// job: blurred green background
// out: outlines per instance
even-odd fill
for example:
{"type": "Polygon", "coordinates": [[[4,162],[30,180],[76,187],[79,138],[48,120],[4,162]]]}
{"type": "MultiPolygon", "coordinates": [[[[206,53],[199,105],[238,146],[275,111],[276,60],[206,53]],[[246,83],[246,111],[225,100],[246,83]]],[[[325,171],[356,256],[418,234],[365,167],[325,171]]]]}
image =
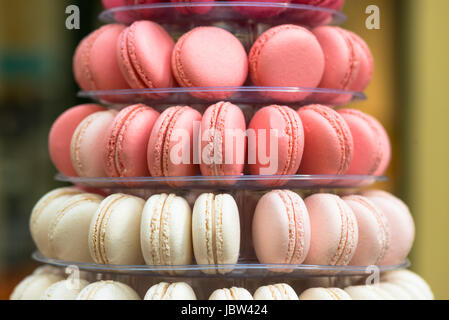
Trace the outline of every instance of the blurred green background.
{"type": "MultiPolygon", "coordinates": [[[[375,77],[367,92],[369,100],[351,105],[379,118],[386,127],[393,141],[393,161],[388,173],[391,181],[377,186],[393,192],[405,200],[411,208],[417,227],[417,236],[411,257],[412,269],[427,279],[439,299],[449,299],[449,231],[449,207],[447,199],[449,180],[449,126],[445,123],[449,117],[447,102],[449,63],[448,20],[449,0],[347,0],[344,10],[349,19],[343,26],[363,36],[373,50],[376,66],[375,77]],[[373,4],[379,6],[381,14],[381,30],[369,30],[365,28],[366,7],[373,4]]],[[[49,190],[59,186],[53,179],[56,172],[50,162],[47,147],[47,136],[53,120],[67,108],[86,101],[76,99],[77,88],[72,75],[72,56],[78,42],[100,24],[96,18],[102,7],[100,1],[50,0],[0,0],[0,299],[7,299],[13,287],[36,267],[29,257],[34,250],[28,228],[29,214],[36,201],[49,190]],[[73,4],[81,8],[81,30],[69,30],[65,29],[66,7],[73,4]]]]}

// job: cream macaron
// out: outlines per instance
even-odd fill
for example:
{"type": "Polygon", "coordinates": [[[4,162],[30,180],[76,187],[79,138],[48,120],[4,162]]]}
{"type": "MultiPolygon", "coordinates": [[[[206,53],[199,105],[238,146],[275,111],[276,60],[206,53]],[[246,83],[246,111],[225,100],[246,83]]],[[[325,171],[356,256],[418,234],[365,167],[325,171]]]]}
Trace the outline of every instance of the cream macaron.
{"type": "Polygon", "coordinates": [[[29,224],[30,226],[31,235],[37,247],[41,254],[52,259],[51,254],[50,243],[48,235],[49,231],[50,223],[54,218],[60,206],[72,196],[82,193],[80,190],[73,188],[61,188],[52,191],[43,196],[34,207],[32,211],[29,224]]]}
{"type": "Polygon", "coordinates": [[[412,296],[407,290],[396,284],[387,282],[382,282],[376,285],[376,286],[383,290],[388,292],[389,294],[393,296],[395,300],[412,300],[412,296]]]}
{"type": "Polygon", "coordinates": [[[306,290],[299,296],[299,300],[352,300],[352,299],[344,290],[337,288],[311,288],[306,290]]]}
{"type": "Polygon", "coordinates": [[[186,283],[182,282],[169,284],[170,283],[163,282],[158,284],[151,287],[145,295],[144,300],[197,300],[195,293],[191,286],[186,283]]]}
{"type": "Polygon", "coordinates": [[[85,287],[79,294],[75,300],[141,300],[138,294],[129,286],[119,282],[113,281],[99,281],[91,284],[85,287]]]}
{"type": "Polygon", "coordinates": [[[141,244],[143,257],[147,265],[162,265],[166,266],[187,265],[191,264],[193,256],[192,249],[192,215],[190,206],[184,198],[171,194],[163,194],[150,197],[143,210],[141,226],[141,244]]]}
{"type": "Polygon", "coordinates": [[[227,288],[223,289],[219,289],[214,291],[209,298],[209,300],[254,300],[252,296],[249,291],[243,288],[232,287],[234,288],[227,289],[227,288]]]}
{"type": "Polygon", "coordinates": [[[88,239],[88,243],[91,256],[94,261],[99,264],[122,265],[140,265],[144,264],[140,244],[140,230],[142,213],[145,203],[143,199],[128,195],[122,194],[114,194],[102,201],[91,221],[88,239]]]}
{"type": "Polygon", "coordinates": [[[53,284],[49,287],[47,289],[43,294],[40,299],[43,300],[75,300],[79,294],[85,287],[89,285],[88,281],[81,279],[77,280],[73,279],[67,279],[69,280],[64,280],[57,282],[53,284]]]}
{"type": "Polygon", "coordinates": [[[97,195],[84,193],[72,196],[62,204],[50,222],[48,231],[48,235],[50,247],[50,257],[65,261],[86,262],[92,262],[88,245],[88,237],[90,224],[93,216],[104,198],[97,195]]]}
{"type": "Polygon", "coordinates": [[[10,296],[10,300],[39,300],[45,291],[53,284],[63,280],[61,276],[49,273],[33,275],[27,277],[17,285],[10,296]]]}
{"type": "Polygon", "coordinates": [[[354,300],[395,300],[394,296],[389,293],[389,292],[385,290],[380,287],[373,285],[361,285],[357,286],[351,286],[344,289],[351,297],[354,300]]]}
{"type": "Polygon", "coordinates": [[[275,284],[273,285],[263,286],[257,289],[254,295],[254,300],[298,300],[298,296],[291,286],[287,284],[275,284]]]}
{"type": "MultiPolygon", "coordinates": [[[[201,265],[229,265],[236,264],[239,258],[240,244],[240,220],[238,207],[232,195],[224,194],[217,195],[209,194],[203,194],[196,200],[193,211],[192,224],[192,231],[194,254],[197,263],[201,265]]],[[[233,270],[228,268],[226,269],[220,269],[219,273],[225,274],[233,270]]],[[[215,274],[215,270],[212,269],[203,271],[208,274],[215,274]]]]}
{"type": "Polygon", "coordinates": [[[434,299],[434,295],[429,285],[425,280],[415,273],[409,270],[397,270],[384,273],[381,278],[383,281],[400,286],[404,289],[410,294],[412,299],[419,299],[432,300],[434,299]]]}

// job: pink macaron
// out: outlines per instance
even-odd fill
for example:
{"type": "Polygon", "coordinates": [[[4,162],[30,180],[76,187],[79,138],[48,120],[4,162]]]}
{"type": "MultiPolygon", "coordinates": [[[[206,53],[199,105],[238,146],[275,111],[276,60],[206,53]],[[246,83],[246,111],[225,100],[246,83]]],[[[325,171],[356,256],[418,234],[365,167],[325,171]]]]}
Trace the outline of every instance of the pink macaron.
{"type": "Polygon", "coordinates": [[[120,34],[126,27],[118,24],[110,24],[104,26],[87,36],[79,45],[76,50],[73,61],[73,67],[76,81],[82,89],[87,91],[92,90],[107,90],[128,89],[129,87],[120,70],[115,49],[120,34]]]}
{"type": "Polygon", "coordinates": [[[196,176],[200,170],[194,155],[195,151],[194,147],[195,141],[199,141],[199,133],[202,117],[200,113],[191,107],[182,107],[178,106],[169,108],[161,114],[154,126],[149,139],[147,156],[149,171],[153,177],[196,176]]]}
{"type": "Polygon", "coordinates": [[[320,105],[310,105],[298,110],[298,113],[303,123],[305,139],[304,153],[299,171],[300,174],[335,175],[341,175],[346,173],[351,163],[353,156],[354,145],[352,136],[349,127],[341,115],[332,109],[328,107],[320,105]]]}
{"type": "Polygon", "coordinates": [[[308,211],[301,197],[297,194],[291,191],[285,190],[275,190],[264,195],[259,201],[255,211],[252,225],[253,243],[256,254],[260,263],[265,264],[302,264],[309,252],[311,237],[311,230],[308,211]]]}
{"type": "Polygon", "coordinates": [[[297,172],[303,156],[304,144],[304,131],[302,121],[296,112],[291,107],[273,105],[261,109],[256,113],[249,124],[248,137],[248,165],[249,172],[253,175],[291,175],[297,172]]]}
{"type": "MultiPolygon", "coordinates": [[[[169,88],[174,86],[174,80],[171,70],[171,57],[174,45],[174,41],[168,33],[160,25],[150,21],[137,21],[123,31],[120,36],[117,43],[116,50],[118,58],[119,66],[126,80],[131,88],[137,89],[152,88],[169,88]]],[[[158,98],[157,94],[151,97],[158,98]]]]}
{"type": "MultiPolygon", "coordinates": [[[[281,25],[270,29],[263,33],[254,43],[249,56],[250,74],[253,84],[257,86],[278,87],[296,87],[313,88],[318,87],[321,81],[325,67],[324,60],[324,54],[318,41],[314,35],[306,28],[294,25],[281,25]]],[[[307,92],[301,91],[285,93],[271,92],[265,94],[271,98],[277,99],[284,102],[289,102],[300,101],[306,98],[311,93],[307,92]]]]}
{"type": "MultiPolygon", "coordinates": [[[[179,85],[183,87],[238,87],[243,85],[247,79],[248,71],[248,62],[246,52],[241,42],[232,34],[224,29],[217,27],[198,27],[183,35],[178,41],[173,52],[172,61],[172,67],[174,75],[179,85]]],[[[196,97],[208,100],[227,99],[234,93],[231,91],[218,91],[216,92],[195,92],[191,94],[196,97]]]]}
{"type": "MultiPolygon", "coordinates": [[[[128,24],[138,20],[143,20],[153,18],[157,14],[161,12],[160,10],[150,9],[144,9],[140,8],[138,9],[124,10],[120,10],[113,13],[115,20],[121,23],[128,24]]],[[[163,2],[162,0],[102,0],[103,6],[106,10],[121,7],[125,7],[137,5],[152,4],[163,2]]]]}
{"type": "Polygon", "coordinates": [[[337,112],[344,118],[350,129],[353,138],[354,146],[354,152],[352,161],[346,174],[361,175],[380,175],[384,174],[391,160],[391,144],[387,132],[378,120],[371,116],[358,110],[352,109],[342,109],[337,112]]]}
{"type": "Polygon", "coordinates": [[[200,168],[203,176],[227,176],[240,175],[243,173],[246,156],[246,124],[245,117],[241,109],[237,106],[227,102],[220,102],[209,107],[204,114],[202,119],[201,130],[200,168]]]}
{"type": "MultiPolygon", "coordinates": [[[[244,6],[236,6],[232,8],[236,11],[241,14],[251,18],[265,18],[274,17],[280,14],[286,10],[287,6],[282,7],[266,6],[263,5],[259,6],[257,5],[260,3],[268,2],[268,5],[272,3],[287,4],[291,2],[291,0],[246,0],[246,2],[252,5],[244,6]],[[254,4],[251,2],[256,2],[254,4]]],[[[240,1],[238,0],[229,0],[232,1],[240,1]]]]}
{"type": "Polygon", "coordinates": [[[106,173],[104,169],[103,153],[105,148],[105,134],[117,115],[117,111],[113,110],[94,113],[82,121],[77,128],[72,138],[71,145],[71,157],[73,166],[77,173],[81,177],[105,177],[106,173]]]}
{"type": "Polygon", "coordinates": [[[341,266],[348,265],[356,252],[359,236],[357,220],[351,208],[338,196],[331,194],[315,194],[305,199],[305,203],[309,213],[311,226],[311,243],[309,252],[305,262],[306,264],[315,265],[341,266]]]}
{"type": "Polygon", "coordinates": [[[96,104],[86,104],[84,105],[80,105],[69,109],[59,116],[52,126],[49,134],[48,143],[49,151],[51,159],[56,168],[64,175],[69,177],[78,176],[72,164],[70,152],[70,148],[72,137],[77,127],[85,118],[94,113],[107,110],[103,107],[96,104]]]}
{"type": "Polygon", "coordinates": [[[181,3],[185,4],[185,6],[175,7],[176,10],[184,15],[197,14],[205,14],[211,11],[213,7],[209,4],[215,0],[169,0],[173,3],[181,3]],[[193,6],[189,4],[193,2],[198,5],[193,6]],[[206,2],[203,5],[202,2],[206,2]]]}
{"type": "Polygon", "coordinates": [[[391,194],[383,191],[375,190],[363,192],[362,194],[374,203],[385,215],[388,221],[390,227],[391,239],[390,247],[381,263],[383,265],[393,265],[403,263],[410,252],[414,241],[415,233],[415,225],[409,209],[405,203],[391,194]]]}
{"type": "Polygon", "coordinates": [[[359,233],[359,239],[356,251],[349,265],[358,266],[363,266],[380,265],[384,259],[390,247],[391,237],[390,228],[385,214],[371,201],[367,198],[362,196],[355,195],[342,198],[352,210],[356,217],[359,233]]]}
{"type": "Polygon", "coordinates": [[[106,133],[105,164],[105,171],[109,177],[142,177],[149,176],[149,172],[147,162],[147,155],[148,143],[152,129],[160,114],[153,109],[142,104],[138,104],[123,109],[117,116],[106,133]]]}
{"type": "MultiPolygon", "coordinates": [[[[371,80],[374,66],[371,52],[367,44],[359,37],[353,33],[338,27],[328,26],[323,26],[313,29],[312,31],[318,40],[324,53],[325,59],[325,70],[320,85],[318,85],[322,88],[355,91],[362,91],[367,87],[371,80]]],[[[352,95],[348,94],[336,95],[334,94],[320,95],[320,101],[324,101],[328,104],[343,104],[351,100],[352,95]]]]}

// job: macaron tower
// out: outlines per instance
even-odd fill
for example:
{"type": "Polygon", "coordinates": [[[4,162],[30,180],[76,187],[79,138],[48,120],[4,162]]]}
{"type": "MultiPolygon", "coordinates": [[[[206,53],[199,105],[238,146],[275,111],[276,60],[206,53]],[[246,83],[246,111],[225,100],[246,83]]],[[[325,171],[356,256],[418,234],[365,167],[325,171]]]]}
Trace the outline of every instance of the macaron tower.
{"type": "Polygon", "coordinates": [[[54,122],[49,135],[49,153],[62,181],[74,184],[45,193],[32,210],[29,226],[37,249],[35,258],[50,265],[75,267],[82,271],[79,279],[66,279],[60,269],[51,267],[40,268],[16,287],[11,299],[75,300],[308,300],[395,299],[433,299],[433,294],[426,282],[413,272],[404,270],[415,236],[415,225],[409,209],[401,200],[384,191],[356,189],[368,186],[386,172],[393,153],[387,131],[377,119],[350,106],[335,108],[351,101],[355,92],[364,92],[374,73],[374,59],[366,41],[352,32],[329,24],[333,17],[341,14],[344,0],[303,0],[228,2],[171,0],[161,6],[160,0],[140,1],[102,0],[109,23],[88,35],[77,47],[73,61],[74,76],[84,95],[93,98],[94,102],[68,109],[54,122]],[[380,283],[368,283],[367,272],[379,274],[380,283]]]}

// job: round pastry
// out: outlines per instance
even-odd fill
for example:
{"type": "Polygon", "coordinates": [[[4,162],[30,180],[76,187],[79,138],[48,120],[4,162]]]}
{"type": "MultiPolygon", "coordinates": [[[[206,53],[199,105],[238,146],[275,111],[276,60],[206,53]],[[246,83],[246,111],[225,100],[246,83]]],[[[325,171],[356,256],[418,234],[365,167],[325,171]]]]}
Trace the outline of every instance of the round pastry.
{"type": "Polygon", "coordinates": [[[60,281],[51,285],[43,294],[40,299],[43,300],[75,300],[79,294],[85,287],[89,285],[88,281],[80,279],[82,280],[66,280],[60,281]]]}
{"type": "Polygon", "coordinates": [[[60,276],[52,274],[40,274],[38,275],[33,275],[29,276],[17,285],[10,296],[10,300],[39,300],[45,291],[53,284],[64,279],[60,276]]]}
{"type": "Polygon", "coordinates": [[[169,284],[169,283],[162,282],[162,283],[152,286],[145,295],[144,300],[197,300],[195,293],[191,287],[186,283],[182,282],[169,284]]]}
{"type": "Polygon", "coordinates": [[[310,288],[305,291],[299,296],[299,300],[352,300],[352,299],[344,290],[337,288],[310,288]]]}
{"type": "Polygon", "coordinates": [[[213,292],[209,299],[210,300],[254,300],[250,293],[245,289],[243,288],[232,287],[234,288],[226,289],[219,289],[213,292]]]}
{"type": "Polygon", "coordinates": [[[76,300],[141,300],[138,294],[129,286],[119,282],[111,281],[99,281],[91,284],[87,286],[81,291],[76,300]]]}
{"type": "Polygon", "coordinates": [[[254,295],[254,300],[298,300],[298,297],[292,287],[287,284],[276,284],[274,285],[263,286],[257,289],[254,295]]]}

